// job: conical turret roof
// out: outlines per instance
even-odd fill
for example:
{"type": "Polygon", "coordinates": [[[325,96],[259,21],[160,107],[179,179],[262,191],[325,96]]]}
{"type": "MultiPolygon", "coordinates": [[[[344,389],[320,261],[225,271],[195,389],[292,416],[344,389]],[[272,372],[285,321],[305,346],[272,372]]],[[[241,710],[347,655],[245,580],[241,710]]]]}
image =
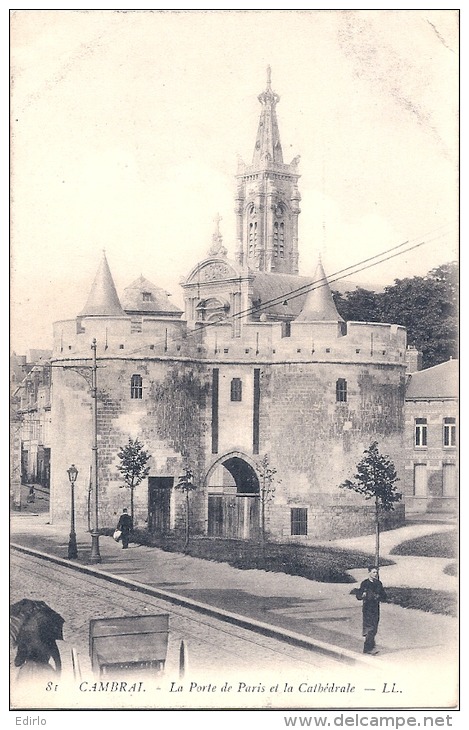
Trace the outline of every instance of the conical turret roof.
{"type": "Polygon", "coordinates": [[[336,308],[326,275],[323,267],[321,259],[319,259],[313,281],[313,287],[308,293],[302,309],[295,322],[311,322],[326,321],[330,322],[337,321],[343,321],[336,308]]]}
{"type": "Polygon", "coordinates": [[[80,312],[79,316],[126,316],[120,302],[104,250],[103,255],[96,275],[93,283],[84,309],[80,312]]]}

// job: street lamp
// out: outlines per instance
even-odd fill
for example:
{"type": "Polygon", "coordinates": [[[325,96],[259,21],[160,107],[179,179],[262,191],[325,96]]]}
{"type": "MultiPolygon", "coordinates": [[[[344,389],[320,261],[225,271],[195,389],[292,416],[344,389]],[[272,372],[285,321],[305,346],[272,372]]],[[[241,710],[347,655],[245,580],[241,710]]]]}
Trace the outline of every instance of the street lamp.
{"type": "Polygon", "coordinates": [[[73,463],[67,471],[71,487],[71,526],[68,547],[68,559],[76,559],[78,555],[75,528],[75,508],[74,487],[77,477],[78,471],[73,463]]]}

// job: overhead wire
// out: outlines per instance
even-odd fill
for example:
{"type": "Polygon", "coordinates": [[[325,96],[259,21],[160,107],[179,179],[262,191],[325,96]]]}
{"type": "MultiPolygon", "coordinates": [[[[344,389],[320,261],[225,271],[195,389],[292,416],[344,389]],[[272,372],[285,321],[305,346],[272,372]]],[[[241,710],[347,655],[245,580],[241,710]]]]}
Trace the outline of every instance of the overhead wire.
{"type": "MultiPolygon", "coordinates": [[[[445,236],[448,232],[443,232],[421,241],[422,237],[405,241],[377,254],[366,258],[357,263],[339,270],[330,275],[314,281],[306,283],[287,292],[260,303],[230,315],[223,320],[224,324],[239,318],[245,318],[252,314],[257,314],[281,303],[290,301],[304,295],[313,290],[326,286],[403,255],[445,236]],[[410,245],[413,240],[418,242],[410,245]]],[[[219,326],[220,321],[200,323],[197,329],[188,332],[183,336],[179,335],[170,339],[173,344],[184,341],[195,336],[200,336],[200,333],[212,327],[219,326]]],[[[125,354],[129,355],[136,354],[149,348],[151,344],[148,344],[125,354]]],[[[157,346],[164,343],[157,341],[152,345],[157,346]]],[[[441,227],[429,233],[436,233],[441,227]]]]}
{"type": "MultiPolygon", "coordinates": [[[[309,292],[331,284],[408,253],[447,235],[450,231],[444,231],[437,234],[441,229],[447,228],[449,223],[431,231],[423,236],[405,241],[349,266],[343,268],[329,275],[317,280],[308,282],[287,292],[255,305],[230,315],[223,319],[223,323],[228,323],[237,319],[245,318],[253,314],[258,314],[268,309],[284,302],[288,302],[301,296],[305,296],[309,292]],[[433,235],[433,237],[422,240],[424,236],[433,235]],[[412,240],[418,242],[411,245],[412,240]]],[[[203,322],[195,329],[173,337],[168,341],[166,332],[165,340],[157,341],[142,346],[126,352],[127,357],[134,355],[163,344],[167,345],[181,343],[195,336],[200,337],[201,333],[210,328],[220,326],[220,320],[209,322],[203,322]]],[[[200,287],[199,281],[196,286],[200,287]]]]}

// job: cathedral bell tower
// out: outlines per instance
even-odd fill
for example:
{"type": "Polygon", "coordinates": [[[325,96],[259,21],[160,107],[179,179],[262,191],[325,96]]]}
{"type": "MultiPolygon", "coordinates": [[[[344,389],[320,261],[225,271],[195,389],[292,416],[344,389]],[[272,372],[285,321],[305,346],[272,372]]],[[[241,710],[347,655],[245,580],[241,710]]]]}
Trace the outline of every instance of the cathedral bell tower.
{"type": "Polygon", "coordinates": [[[300,157],[294,158],[290,164],[284,164],[276,112],[276,106],[281,98],[271,88],[271,70],[268,66],[266,89],[257,97],[262,106],[252,163],[249,167],[239,160],[237,176],[236,214],[237,222],[237,247],[236,258],[239,264],[254,271],[298,274],[298,221],[300,196],[297,185],[299,177],[297,166],[300,157]]]}

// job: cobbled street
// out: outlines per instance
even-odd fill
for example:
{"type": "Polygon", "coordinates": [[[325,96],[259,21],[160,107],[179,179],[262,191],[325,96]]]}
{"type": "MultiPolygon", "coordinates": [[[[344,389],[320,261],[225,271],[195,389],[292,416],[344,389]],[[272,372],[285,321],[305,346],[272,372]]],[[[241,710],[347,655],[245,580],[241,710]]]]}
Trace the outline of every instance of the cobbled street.
{"type": "Polygon", "coordinates": [[[25,597],[44,601],[64,618],[64,641],[59,643],[64,660],[64,673],[71,672],[71,648],[75,649],[78,654],[81,678],[93,681],[89,656],[89,621],[93,618],[148,615],[158,613],[170,613],[170,630],[166,666],[162,683],[168,688],[171,681],[180,682],[179,653],[182,640],[186,649],[186,677],[190,670],[191,679],[205,686],[210,682],[232,674],[245,678],[247,686],[255,688],[253,677],[253,667],[261,667],[268,672],[272,669],[272,682],[291,677],[293,672],[311,676],[319,670],[333,667],[336,662],[308,650],[294,647],[206,616],[202,616],[188,609],[172,605],[137,591],[115,586],[98,577],[88,576],[29,555],[20,554],[13,550],[11,557],[11,604],[25,597]]]}

